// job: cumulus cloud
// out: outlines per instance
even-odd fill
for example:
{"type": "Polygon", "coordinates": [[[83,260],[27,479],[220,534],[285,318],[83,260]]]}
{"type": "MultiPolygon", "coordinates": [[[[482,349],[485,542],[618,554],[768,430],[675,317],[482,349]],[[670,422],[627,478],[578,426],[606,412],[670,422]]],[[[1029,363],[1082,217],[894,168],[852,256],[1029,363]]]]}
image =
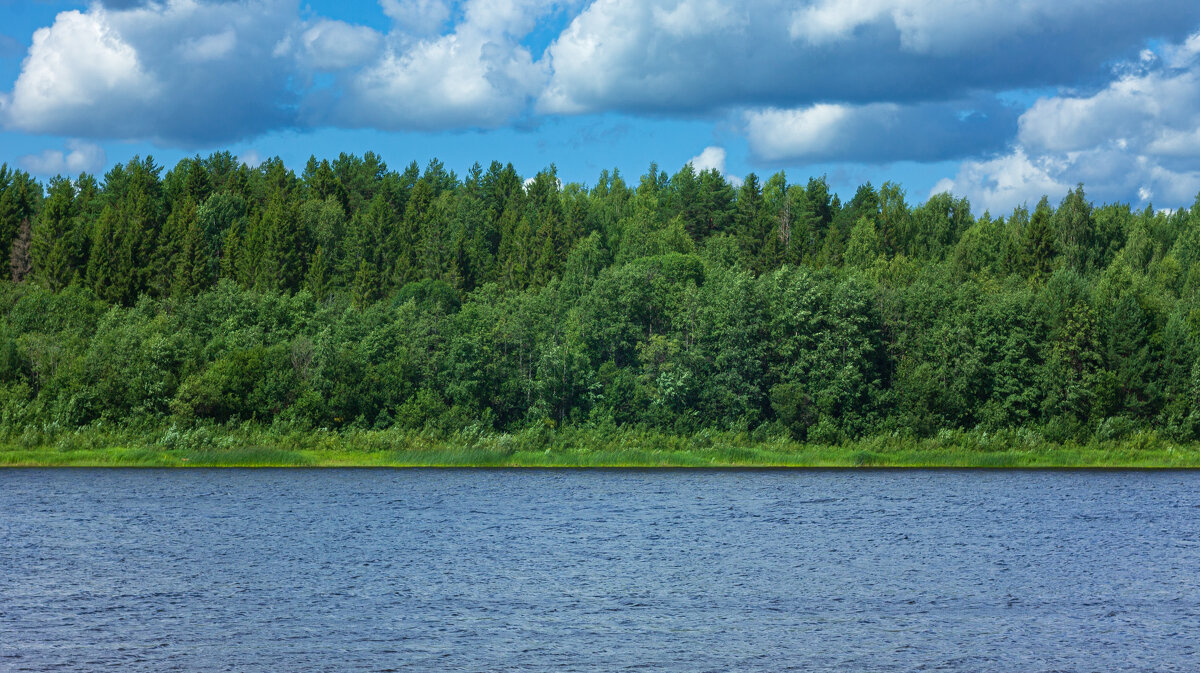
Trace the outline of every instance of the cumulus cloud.
{"type": "Polygon", "coordinates": [[[445,0],[380,0],[380,5],[385,14],[395,22],[401,30],[407,33],[419,35],[429,35],[438,33],[449,20],[451,13],[450,3],[445,0]]]}
{"type": "Polygon", "coordinates": [[[106,166],[106,152],[98,145],[74,139],[66,142],[65,150],[47,149],[38,154],[22,156],[16,160],[18,165],[33,174],[43,176],[66,175],[76,175],[84,172],[97,173],[106,166]]]}
{"type": "Polygon", "coordinates": [[[288,77],[293,73],[289,63],[271,51],[296,20],[296,0],[265,0],[251,4],[200,3],[195,0],[173,0],[118,10],[95,4],[86,11],[61,12],[51,26],[37,30],[3,116],[4,126],[21,131],[102,138],[147,138],[185,146],[241,138],[290,123],[288,77]]]}
{"type": "Polygon", "coordinates": [[[22,130],[41,132],[64,131],[83,132],[93,136],[97,126],[132,114],[153,99],[160,84],[146,71],[138,54],[107,21],[107,12],[96,10],[90,14],[72,11],[59,14],[53,26],[36,30],[29,53],[5,111],[8,123],[22,130]],[[87,110],[93,110],[95,114],[85,117],[87,110]]]}
{"type": "Polygon", "coordinates": [[[532,30],[538,17],[555,6],[549,0],[470,0],[463,6],[463,18],[449,34],[413,42],[405,40],[391,46],[381,59],[355,74],[328,120],[340,126],[432,130],[452,128],[499,127],[523,116],[536,93],[543,87],[548,74],[519,41],[532,30]]]}
{"type": "Polygon", "coordinates": [[[1016,126],[1017,112],[993,100],[979,99],[954,102],[907,105],[880,103],[856,106],[824,103],[796,109],[769,108],[744,112],[745,132],[752,154],[760,161],[773,164],[833,161],[858,161],[876,163],[900,160],[935,161],[972,156],[1004,149],[1016,126]]]}
{"type": "Polygon", "coordinates": [[[1043,195],[1058,199],[1077,183],[1083,183],[1090,197],[1102,202],[1127,202],[1144,206],[1153,199],[1156,203],[1180,206],[1191,204],[1200,188],[1200,171],[1169,168],[1146,157],[1111,148],[1098,148],[1074,153],[1027,155],[1025,149],[1018,146],[1009,153],[990,160],[962,162],[954,178],[942,179],[931,193],[946,191],[968,197],[976,210],[988,209],[994,212],[1004,212],[1017,205],[1034,203],[1043,195]]]}
{"type": "Polygon", "coordinates": [[[822,45],[856,39],[862,31],[881,28],[892,31],[897,35],[900,49],[908,52],[946,54],[977,50],[982,44],[1007,42],[1012,36],[1038,31],[1081,19],[1103,20],[1106,13],[1121,10],[1125,0],[1058,0],[1051,2],[1039,0],[924,0],[817,0],[791,13],[789,32],[792,37],[811,45],[822,45]]]}
{"type": "Polygon", "coordinates": [[[1035,203],[1043,195],[1063,195],[1069,187],[1054,176],[1062,173],[1065,166],[1057,165],[1048,157],[1041,157],[1031,160],[1020,147],[1011,153],[988,161],[966,161],[962,163],[955,178],[940,180],[930,194],[946,192],[967,196],[975,209],[985,209],[1000,213],[1022,204],[1035,203]]]}
{"type": "Polygon", "coordinates": [[[150,0],[102,0],[99,4],[107,8],[121,10],[144,6],[149,4],[150,0]]]}
{"type": "Polygon", "coordinates": [[[237,41],[236,33],[232,29],[228,28],[222,31],[188,39],[178,49],[181,58],[187,61],[198,63],[220,60],[230,55],[233,51],[237,41]]]}
{"type": "Polygon", "coordinates": [[[1195,33],[1187,38],[1181,45],[1168,45],[1164,50],[1165,64],[1172,68],[1186,68],[1194,64],[1200,56],[1200,33],[1195,33]]]}
{"type": "Polygon", "coordinates": [[[725,173],[726,160],[727,154],[724,148],[717,146],[708,146],[701,153],[688,161],[696,171],[705,171],[714,169],[723,174],[725,173]]]}
{"type": "Polygon", "coordinates": [[[575,5],[577,0],[468,0],[456,9],[443,0],[382,0],[381,7],[394,21],[394,31],[385,36],[368,27],[320,17],[301,21],[298,0],[261,0],[233,3],[169,0],[159,3],[94,4],[86,10],[59,13],[52,25],[38,31],[12,92],[0,94],[0,122],[17,131],[114,139],[139,138],[177,146],[194,146],[239,140],[278,128],[331,126],[396,130],[437,130],[500,126],[527,117],[533,100],[548,79],[546,67],[521,42],[548,12],[575,5]],[[457,16],[449,34],[440,34],[441,27],[457,16]],[[317,79],[320,72],[335,73],[332,79],[317,79]]]}
{"type": "Polygon", "coordinates": [[[800,6],[785,0],[762,0],[751,5],[733,0],[596,0],[575,18],[546,51],[553,74],[538,103],[542,112],[571,114],[608,110],[679,112],[709,111],[727,106],[801,107],[823,102],[862,103],[955,99],[975,91],[1071,84],[1096,73],[1101,63],[1141,47],[1148,34],[1180,39],[1200,20],[1200,4],[1187,0],[1164,0],[1150,6],[1116,0],[1062,0],[1052,3],[1029,0],[978,0],[968,3],[943,0],[820,0],[800,6]]]}
{"type": "Polygon", "coordinates": [[[339,70],[363,64],[377,55],[381,47],[382,37],[377,31],[365,26],[358,26],[335,20],[319,20],[303,31],[301,38],[305,59],[315,70],[330,71],[339,70]]]}
{"type": "Polygon", "coordinates": [[[725,2],[721,0],[693,0],[685,2],[679,2],[672,7],[664,6],[651,6],[651,13],[654,28],[676,38],[704,35],[723,29],[744,27],[748,22],[746,13],[738,10],[738,5],[725,2]]]}
{"type": "Polygon", "coordinates": [[[1200,145],[1192,139],[1200,125],[1200,69],[1186,71],[1166,70],[1120,78],[1093,95],[1082,97],[1054,97],[1040,99],[1020,117],[1019,141],[1032,151],[1059,152],[1086,150],[1111,143],[1118,148],[1133,148],[1143,155],[1200,157],[1200,145]]]}
{"type": "Polygon", "coordinates": [[[700,154],[690,159],[687,163],[691,165],[694,170],[700,172],[714,169],[724,176],[734,187],[740,187],[745,180],[737,176],[729,175],[726,170],[727,151],[721,146],[708,146],[700,154]]]}
{"type": "Polygon", "coordinates": [[[1116,69],[1118,77],[1091,95],[1064,95],[1041,98],[1020,116],[1015,149],[993,160],[964,162],[956,177],[938,185],[964,194],[985,207],[1008,206],[1048,194],[1062,193],[1065,185],[1083,181],[1090,194],[1104,200],[1143,203],[1156,199],[1171,205],[1187,205],[1200,188],[1200,62],[1183,55],[1200,45],[1200,32],[1181,43],[1164,47],[1165,59],[1140,57],[1138,64],[1116,69]]]}
{"type": "MultiPolygon", "coordinates": [[[[1200,36],[1186,33],[1200,23],[1200,4],[1192,0],[1159,0],[1148,5],[1115,0],[760,0],[753,4],[728,0],[377,0],[392,24],[387,32],[312,14],[299,0],[102,0],[81,11],[66,11],[35,34],[16,82],[0,96],[0,125],[15,131],[94,139],[134,138],[183,147],[213,146],[284,128],[362,128],[437,131],[533,124],[540,115],[628,113],[729,120],[745,135],[751,159],[760,164],[969,160],[948,184],[996,203],[1083,180],[1116,194],[1167,200],[1192,188],[1200,147],[1200,36]],[[995,92],[1017,88],[1090,86],[1106,80],[1101,88],[1043,98],[1023,114],[999,101],[995,92]],[[567,25],[544,50],[531,48],[564,19],[567,25]],[[1106,72],[1105,67],[1142,50],[1141,55],[1106,72]],[[1148,38],[1167,40],[1146,51],[1148,38]]],[[[724,166],[723,147],[710,147],[693,159],[696,165],[724,166]]]]}

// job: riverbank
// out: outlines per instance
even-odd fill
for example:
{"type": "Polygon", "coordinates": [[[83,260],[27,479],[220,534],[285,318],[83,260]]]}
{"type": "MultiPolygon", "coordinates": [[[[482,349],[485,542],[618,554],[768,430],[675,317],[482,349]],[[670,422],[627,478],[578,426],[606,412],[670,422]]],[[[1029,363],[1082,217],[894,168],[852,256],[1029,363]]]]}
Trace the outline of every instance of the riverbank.
{"type": "Polygon", "coordinates": [[[208,427],[137,432],[96,428],[54,433],[29,433],[0,439],[0,466],[21,467],[558,467],[696,468],[719,467],[1099,468],[1200,468],[1200,445],[1171,443],[1148,431],[1118,440],[1056,443],[1022,431],[994,434],[953,431],[922,439],[882,435],[836,445],[803,444],[782,437],[755,437],[750,433],[707,433],[679,436],[625,429],[604,432],[593,429],[529,430],[511,434],[474,432],[441,435],[400,431],[279,431],[261,427],[208,427]]]}

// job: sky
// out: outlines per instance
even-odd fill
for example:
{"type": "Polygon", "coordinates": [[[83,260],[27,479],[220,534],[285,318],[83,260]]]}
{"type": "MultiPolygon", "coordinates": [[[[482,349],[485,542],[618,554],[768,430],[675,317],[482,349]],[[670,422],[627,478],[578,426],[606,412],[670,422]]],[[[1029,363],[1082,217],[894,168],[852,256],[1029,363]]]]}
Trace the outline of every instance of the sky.
{"type": "Polygon", "coordinates": [[[698,169],[718,168],[736,183],[751,171],[765,177],[783,169],[792,183],[823,175],[845,199],[863,182],[898,182],[914,204],[945,190],[969,198],[975,211],[999,214],[1049,195],[1055,203],[1079,182],[1093,201],[1171,208],[1191,206],[1200,190],[1200,2],[1183,0],[380,0],[376,3],[285,0],[111,0],[87,3],[46,0],[0,0],[0,160],[41,177],[105,171],[137,154],[170,166],[183,157],[228,149],[252,166],[274,155],[299,172],[309,158],[375,151],[393,168],[437,158],[461,175],[475,162],[509,161],[526,177],[554,165],[562,181],[594,184],[602,169],[618,169],[632,180],[654,163],[671,174],[690,161],[698,169]]]}

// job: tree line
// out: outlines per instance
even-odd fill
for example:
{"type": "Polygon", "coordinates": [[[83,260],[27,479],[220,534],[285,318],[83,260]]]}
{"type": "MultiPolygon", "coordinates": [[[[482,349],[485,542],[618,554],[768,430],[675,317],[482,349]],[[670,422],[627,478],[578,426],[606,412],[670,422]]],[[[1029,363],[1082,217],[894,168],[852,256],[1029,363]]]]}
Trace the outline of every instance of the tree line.
{"type": "Polygon", "coordinates": [[[606,170],[592,186],[561,184],[553,167],[525,181],[510,165],[473,166],[461,178],[438,161],[394,172],[375,154],[310,161],[299,176],[274,158],[253,169],[224,152],[182,160],[167,172],[150,158],[135,158],[102,176],[55,177],[43,185],[24,172],[0,166],[0,259],[9,259],[8,279],[0,284],[0,426],[12,433],[26,428],[252,422],[306,428],[514,429],[536,425],[638,426],[688,434],[707,428],[757,430],[819,443],[885,433],[927,437],[946,429],[1029,431],[1052,440],[1114,438],[1147,428],[1180,440],[1200,440],[1200,205],[1165,212],[1089,202],[1081,185],[1053,203],[975,218],[967,200],[940,193],[912,206],[898,184],[863,185],[844,203],[821,177],[794,184],[782,173],[733,185],[718,172],[686,166],[671,176],[654,165],[633,184],[606,170]]]}

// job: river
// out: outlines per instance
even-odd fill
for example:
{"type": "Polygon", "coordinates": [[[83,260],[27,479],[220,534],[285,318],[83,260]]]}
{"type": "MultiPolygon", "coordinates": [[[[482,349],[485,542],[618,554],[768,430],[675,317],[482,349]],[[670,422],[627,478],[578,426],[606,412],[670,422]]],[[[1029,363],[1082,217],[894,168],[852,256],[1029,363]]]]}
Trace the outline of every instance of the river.
{"type": "Polygon", "coordinates": [[[0,671],[967,671],[1196,671],[1200,662],[1200,472],[1078,471],[541,470],[205,469],[0,469],[0,671]]]}

